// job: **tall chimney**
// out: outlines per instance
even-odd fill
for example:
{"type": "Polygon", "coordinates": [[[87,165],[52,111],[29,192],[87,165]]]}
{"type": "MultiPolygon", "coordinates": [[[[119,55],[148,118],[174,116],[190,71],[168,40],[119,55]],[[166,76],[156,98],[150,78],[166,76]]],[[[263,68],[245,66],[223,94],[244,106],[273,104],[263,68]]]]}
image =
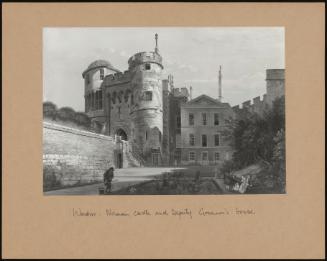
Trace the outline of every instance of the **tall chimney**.
{"type": "Polygon", "coordinates": [[[221,101],[222,101],[222,84],[221,80],[222,81],[221,66],[219,68],[218,83],[218,88],[219,86],[218,93],[218,100],[221,101]]]}
{"type": "Polygon", "coordinates": [[[159,53],[158,44],[158,35],[156,32],[155,37],[155,53],[159,53]]]}
{"type": "Polygon", "coordinates": [[[190,86],[190,94],[189,97],[190,95],[190,100],[192,100],[192,86],[190,86]]]}

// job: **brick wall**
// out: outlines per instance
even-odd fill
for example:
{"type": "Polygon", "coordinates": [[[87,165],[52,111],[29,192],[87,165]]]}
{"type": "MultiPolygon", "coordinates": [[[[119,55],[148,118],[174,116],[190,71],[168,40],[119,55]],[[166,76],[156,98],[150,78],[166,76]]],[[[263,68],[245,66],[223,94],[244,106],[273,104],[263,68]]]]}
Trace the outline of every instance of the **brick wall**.
{"type": "Polygon", "coordinates": [[[104,171],[113,165],[113,159],[114,143],[111,137],[85,131],[51,123],[43,122],[43,150],[44,190],[47,190],[61,187],[91,183],[102,180],[104,171]]]}

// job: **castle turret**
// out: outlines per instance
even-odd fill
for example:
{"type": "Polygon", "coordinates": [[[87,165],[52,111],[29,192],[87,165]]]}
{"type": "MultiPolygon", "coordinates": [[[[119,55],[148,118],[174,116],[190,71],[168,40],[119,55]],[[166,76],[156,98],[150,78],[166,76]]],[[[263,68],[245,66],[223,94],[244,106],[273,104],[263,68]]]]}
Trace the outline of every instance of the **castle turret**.
{"type": "Polygon", "coordinates": [[[84,87],[85,107],[85,111],[92,120],[94,122],[98,125],[97,128],[101,129],[103,124],[105,120],[103,106],[103,95],[101,87],[103,81],[106,75],[118,72],[120,71],[116,69],[107,61],[103,60],[97,60],[92,62],[82,74],[84,81],[84,87]]]}
{"type": "Polygon", "coordinates": [[[266,97],[267,101],[266,101],[269,105],[273,105],[272,104],[275,99],[280,97],[284,95],[285,89],[285,69],[267,69],[266,72],[266,91],[267,95],[266,97]]]}
{"type": "Polygon", "coordinates": [[[163,115],[162,96],[162,81],[161,76],[163,68],[162,62],[162,58],[158,52],[157,43],[157,36],[156,38],[156,47],[154,52],[141,52],[134,55],[128,60],[129,70],[133,76],[131,81],[132,91],[134,99],[131,108],[132,127],[133,139],[136,144],[142,150],[143,156],[148,163],[156,165],[160,164],[161,160],[162,152],[163,115]]]}

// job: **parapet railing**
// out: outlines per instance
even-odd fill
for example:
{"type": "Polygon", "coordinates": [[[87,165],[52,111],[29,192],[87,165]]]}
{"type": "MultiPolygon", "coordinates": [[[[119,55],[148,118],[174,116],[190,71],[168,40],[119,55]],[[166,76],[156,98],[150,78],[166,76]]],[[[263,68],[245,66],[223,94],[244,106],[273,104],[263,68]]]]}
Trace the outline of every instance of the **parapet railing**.
{"type": "Polygon", "coordinates": [[[130,141],[129,144],[129,150],[130,152],[133,156],[135,158],[139,161],[141,166],[144,166],[146,162],[142,156],[142,152],[140,148],[133,142],[130,141]]]}

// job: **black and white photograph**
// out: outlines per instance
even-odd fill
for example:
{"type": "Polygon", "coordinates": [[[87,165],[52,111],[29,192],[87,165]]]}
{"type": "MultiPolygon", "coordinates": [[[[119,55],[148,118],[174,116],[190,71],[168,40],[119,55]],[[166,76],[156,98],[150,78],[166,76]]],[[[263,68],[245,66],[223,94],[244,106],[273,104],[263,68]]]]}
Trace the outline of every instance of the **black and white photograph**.
{"type": "Polygon", "coordinates": [[[44,196],[61,195],[65,196],[74,195],[202,195],[287,194],[285,147],[285,50],[284,27],[43,27],[43,192],[44,196]]]}

